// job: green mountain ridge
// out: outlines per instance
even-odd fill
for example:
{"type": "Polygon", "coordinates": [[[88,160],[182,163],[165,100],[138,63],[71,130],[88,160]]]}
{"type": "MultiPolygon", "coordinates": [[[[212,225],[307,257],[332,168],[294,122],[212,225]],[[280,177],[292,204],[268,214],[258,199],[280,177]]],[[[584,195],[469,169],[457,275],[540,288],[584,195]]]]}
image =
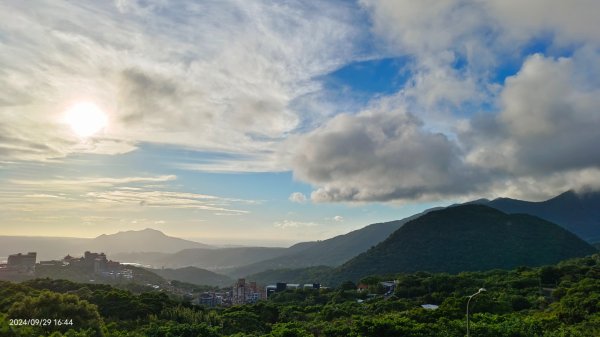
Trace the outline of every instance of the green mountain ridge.
{"type": "MultiPolygon", "coordinates": [[[[292,254],[287,254],[239,268],[227,272],[230,276],[240,276],[270,270],[309,267],[324,265],[334,267],[339,266],[383,241],[396,230],[406,223],[430,212],[445,208],[437,207],[401,220],[369,225],[358,230],[323,241],[300,243],[293,246],[297,251],[292,254]],[[304,249],[298,249],[300,245],[304,245],[304,249]]],[[[494,208],[508,214],[528,214],[556,224],[590,243],[598,244],[600,240],[600,192],[581,192],[567,191],[553,198],[539,202],[535,202],[505,198],[500,198],[492,200],[479,199],[461,205],[480,204],[494,208]]]]}
{"type": "Polygon", "coordinates": [[[185,268],[173,269],[168,268],[162,269],[147,269],[150,271],[158,275],[167,280],[175,280],[192,284],[223,287],[230,286],[234,281],[230,278],[224,275],[219,274],[203,269],[195,267],[183,267],[185,268]]]}
{"type": "Polygon", "coordinates": [[[581,238],[591,243],[600,242],[600,192],[583,192],[567,191],[557,196],[547,200],[539,202],[534,202],[505,198],[500,198],[490,201],[478,202],[510,214],[521,213],[533,215],[557,224],[579,236],[581,238]]]}
{"type": "Polygon", "coordinates": [[[217,271],[225,270],[250,264],[284,254],[288,248],[272,247],[236,247],[232,248],[222,248],[208,249],[204,248],[184,249],[172,254],[161,254],[153,253],[149,254],[141,253],[124,253],[115,255],[115,258],[120,261],[139,263],[143,265],[148,265],[157,268],[163,267],[168,268],[181,268],[190,266],[217,271]]]}
{"type": "MultiPolygon", "coordinates": [[[[288,248],[276,247],[240,247],[218,248],[205,245],[201,243],[170,237],[156,230],[126,231],[90,239],[80,238],[26,237],[0,236],[0,257],[19,252],[38,251],[38,260],[57,259],[69,254],[76,256],[81,255],[85,250],[106,252],[109,258],[120,262],[137,263],[155,268],[181,268],[191,266],[210,270],[233,277],[242,277],[269,270],[324,266],[337,267],[385,240],[388,236],[408,222],[439,208],[434,208],[401,220],[372,224],[351,232],[321,241],[301,242],[288,248]]],[[[506,213],[527,213],[558,224],[591,243],[600,243],[600,193],[577,193],[570,191],[540,203],[505,198],[501,198],[490,201],[483,199],[473,201],[466,204],[481,204],[495,208],[506,213]]]]}
{"type": "Polygon", "coordinates": [[[408,222],[419,217],[425,213],[419,213],[412,216],[399,220],[372,224],[357,230],[325,240],[313,242],[305,242],[297,244],[289,248],[297,251],[288,254],[284,254],[278,257],[262,261],[230,271],[228,274],[234,276],[244,276],[269,270],[324,266],[335,267],[340,265],[381,242],[386,239],[389,235],[408,222]],[[298,249],[301,245],[303,249],[298,249]]]}
{"type": "Polygon", "coordinates": [[[272,247],[241,247],[206,249],[201,248],[193,249],[184,249],[175,253],[141,252],[123,253],[115,254],[114,258],[119,261],[137,263],[155,268],[165,267],[172,268],[181,268],[191,266],[210,270],[233,277],[242,277],[268,270],[298,268],[317,266],[327,266],[334,267],[338,266],[382,241],[407,222],[424,214],[420,213],[401,220],[372,224],[357,230],[328,239],[320,241],[300,242],[288,248],[272,247]]]}
{"type": "Polygon", "coordinates": [[[335,268],[327,266],[313,266],[309,267],[297,268],[272,269],[252,274],[247,276],[246,279],[251,280],[264,285],[274,284],[278,282],[304,284],[319,283],[325,285],[331,284],[332,275],[335,270],[335,268]]]}
{"type": "Polygon", "coordinates": [[[597,250],[573,234],[557,225],[531,215],[521,214],[509,215],[490,207],[479,205],[462,205],[431,212],[407,223],[379,244],[349,261],[335,270],[333,277],[338,280],[357,280],[367,275],[422,271],[451,273],[495,269],[508,269],[520,266],[537,266],[554,263],[564,259],[594,254],[597,250]]]}

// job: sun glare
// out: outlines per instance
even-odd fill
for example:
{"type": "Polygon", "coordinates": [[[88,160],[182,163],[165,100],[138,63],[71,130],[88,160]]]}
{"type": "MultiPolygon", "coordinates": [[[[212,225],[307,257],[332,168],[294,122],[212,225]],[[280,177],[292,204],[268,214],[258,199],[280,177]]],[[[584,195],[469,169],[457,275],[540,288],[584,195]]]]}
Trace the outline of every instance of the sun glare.
{"type": "Polygon", "coordinates": [[[74,133],[81,137],[89,137],[95,134],[107,126],[108,119],[106,115],[96,104],[89,102],[82,102],[74,105],[65,112],[65,122],[70,126],[74,133]]]}

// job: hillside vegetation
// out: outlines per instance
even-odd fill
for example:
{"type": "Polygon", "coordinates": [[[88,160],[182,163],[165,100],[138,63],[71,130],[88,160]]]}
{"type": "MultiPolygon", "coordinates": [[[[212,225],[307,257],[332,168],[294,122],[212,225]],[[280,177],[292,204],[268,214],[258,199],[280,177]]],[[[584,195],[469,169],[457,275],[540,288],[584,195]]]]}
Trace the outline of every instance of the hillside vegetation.
{"type": "Polygon", "coordinates": [[[162,277],[167,280],[175,280],[198,285],[202,285],[223,287],[230,286],[234,282],[231,278],[204,269],[193,267],[183,267],[185,268],[173,269],[166,268],[164,269],[148,269],[152,272],[162,277]]]}
{"type": "Polygon", "coordinates": [[[595,255],[538,268],[519,268],[508,271],[467,272],[455,275],[423,272],[393,275],[397,285],[391,296],[381,295],[385,290],[378,286],[382,278],[375,275],[361,280],[370,286],[372,295],[354,290],[353,284],[347,282],[340,287],[320,290],[306,289],[276,293],[271,299],[254,304],[212,309],[194,306],[171,299],[162,292],[133,293],[106,285],[82,284],[59,280],[33,280],[19,284],[0,281],[0,335],[10,337],[41,336],[64,337],[215,337],[219,336],[320,337],[384,337],[465,336],[465,308],[467,297],[483,287],[488,290],[471,300],[471,336],[486,337],[591,337],[600,335],[600,257],[595,255]],[[12,319],[41,318],[71,318],[74,324],[39,326],[10,325],[12,319]],[[440,307],[436,310],[426,310],[420,306],[424,304],[434,304],[440,307]]]}
{"type": "Polygon", "coordinates": [[[600,192],[585,192],[577,193],[573,191],[568,191],[546,201],[536,202],[525,201],[506,198],[500,198],[484,203],[489,206],[510,214],[523,213],[533,215],[557,224],[574,233],[586,241],[594,243],[600,241],[600,192]]]}
{"type": "Polygon", "coordinates": [[[283,269],[298,268],[318,266],[328,266],[335,267],[340,265],[384,240],[392,233],[409,221],[423,215],[420,213],[404,219],[388,222],[371,224],[360,229],[322,241],[303,243],[298,244],[289,248],[287,252],[281,256],[252,264],[227,272],[231,275],[236,276],[242,276],[263,271],[275,269],[283,269]]]}
{"type": "Polygon", "coordinates": [[[407,223],[380,244],[346,263],[335,271],[335,279],[340,280],[357,280],[367,275],[422,271],[455,273],[463,271],[480,271],[498,268],[508,269],[520,266],[537,266],[554,263],[569,258],[589,255],[595,253],[596,249],[563,228],[549,222],[533,216],[521,214],[508,215],[495,209],[481,205],[462,205],[431,212],[407,223]]]}

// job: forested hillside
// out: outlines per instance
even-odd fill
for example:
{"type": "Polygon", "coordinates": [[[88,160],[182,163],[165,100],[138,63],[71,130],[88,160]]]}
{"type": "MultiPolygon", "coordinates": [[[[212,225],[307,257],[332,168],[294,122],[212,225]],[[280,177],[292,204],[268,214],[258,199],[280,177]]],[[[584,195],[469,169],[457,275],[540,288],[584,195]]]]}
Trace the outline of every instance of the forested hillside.
{"type": "Polygon", "coordinates": [[[482,287],[488,289],[471,301],[471,335],[482,337],[526,337],[599,336],[600,330],[600,255],[594,255],[538,268],[519,268],[508,271],[467,272],[456,275],[429,273],[398,274],[392,277],[396,284],[395,291],[391,293],[378,282],[386,279],[376,276],[365,277],[361,282],[369,288],[359,293],[350,281],[337,288],[314,290],[293,290],[277,293],[268,300],[255,304],[212,309],[190,305],[170,298],[162,292],[147,292],[136,294],[106,285],[82,284],[59,280],[37,279],[18,284],[0,281],[0,336],[107,337],[236,336],[306,337],[310,336],[369,337],[396,336],[416,337],[431,336],[465,336],[465,309],[467,297],[482,287]],[[66,324],[58,325],[53,323],[45,326],[15,325],[15,319],[27,320],[40,318],[68,320],[66,324]],[[436,310],[425,310],[422,304],[433,304],[440,307],[436,310]]]}
{"type": "Polygon", "coordinates": [[[546,201],[536,202],[525,201],[507,198],[501,198],[491,201],[483,203],[489,206],[510,214],[521,213],[530,214],[539,217],[557,224],[574,233],[586,241],[594,243],[600,241],[600,192],[582,192],[568,191],[546,201]]]}
{"type": "Polygon", "coordinates": [[[479,205],[462,205],[431,212],[406,224],[377,246],[349,261],[336,270],[334,278],[340,281],[347,280],[356,280],[368,275],[423,271],[456,273],[464,271],[480,271],[501,268],[507,269],[519,266],[537,266],[554,263],[564,259],[592,254],[597,250],[573,234],[557,225],[533,216],[522,214],[509,215],[490,207],[479,205]]]}

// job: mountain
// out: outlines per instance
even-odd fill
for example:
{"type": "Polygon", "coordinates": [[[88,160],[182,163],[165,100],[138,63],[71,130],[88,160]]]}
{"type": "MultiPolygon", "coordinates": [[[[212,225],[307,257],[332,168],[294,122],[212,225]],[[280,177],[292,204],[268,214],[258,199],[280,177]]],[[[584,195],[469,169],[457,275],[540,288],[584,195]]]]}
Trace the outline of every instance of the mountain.
{"type": "Polygon", "coordinates": [[[288,248],[268,247],[245,247],[202,249],[185,249],[171,254],[155,252],[142,253],[138,252],[116,254],[112,257],[119,261],[140,264],[157,268],[161,267],[176,268],[191,266],[217,271],[232,277],[241,277],[272,269],[284,269],[317,266],[338,266],[387,238],[393,232],[409,221],[424,213],[400,220],[373,224],[351,232],[321,241],[301,242],[288,248]]]}
{"type": "Polygon", "coordinates": [[[134,264],[138,264],[141,266],[150,268],[163,267],[162,260],[167,258],[172,255],[172,253],[154,252],[129,252],[125,253],[116,253],[109,256],[110,259],[124,263],[134,264]]]}
{"type": "Polygon", "coordinates": [[[523,214],[510,215],[485,205],[462,205],[431,212],[407,223],[375,247],[349,261],[337,269],[334,277],[339,280],[358,280],[367,275],[422,271],[455,273],[463,271],[473,271],[499,268],[507,269],[519,266],[536,266],[554,263],[564,259],[594,254],[597,250],[573,234],[557,225],[534,216],[523,214]]]}
{"type": "Polygon", "coordinates": [[[117,253],[129,252],[154,251],[158,253],[174,253],[186,248],[212,248],[209,245],[168,236],[157,230],[145,229],[137,231],[126,231],[108,235],[104,234],[94,238],[47,237],[11,236],[0,236],[0,260],[5,259],[8,255],[23,252],[38,252],[38,260],[60,259],[68,254],[75,256],[80,256],[86,251],[105,252],[112,260],[117,253]]]}
{"type": "Polygon", "coordinates": [[[173,253],[188,248],[211,248],[211,246],[196,242],[168,236],[157,230],[147,228],[147,229],[136,231],[132,230],[119,232],[115,234],[101,235],[93,239],[89,244],[89,249],[96,251],[102,251],[107,253],[148,251],[149,250],[166,253],[173,253]]]}
{"type": "Polygon", "coordinates": [[[538,202],[533,202],[518,200],[507,198],[501,198],[482,203],[486,205],[510,214],[521,213],[530,214],[555,223],[578,235],[581,238],[591,243],[600,242],[600,192],[577,193],[573,191],[568,191],[546,201],[538,202]]]}
{"type": "MultiPolygon", "coordinates": [[[[352,232],[322,241],[300,243],[291,247],[286,254],[249,265],[228,272],[229,275],[242,276],[271,269],[288,268],[298,268],[322,265],[329,266],[338,266],[384,240],[393,232],[409,221],[440,208],[434,208],[402,220],[373,224],[352,232]]],[[[502,198],[491,201],[484,199],[474,201],[468,204],[483,204],[497,209],[503,212],[511,214],[523,213],[533,215],[561,226],[585,240],[591,243],[600,242],[600,193],[577,193],[570,191],[543,202],[533,202],[502,198]]]]}
{"type": "Polygon", "coordinates": [[[134,266],[123,266],[122,268],[130,271],[134,278],[125,281],[121,278],[105,277],[95,273],[91,270],[86,270],[79,267],[67,267],[52,265],[37,265],[35,271],[34,275],[24,275],[21,280],[37,278],[38,279],[52,279],[57,280],[61,279],[76,282],[100,284],[112,284],[146,286],[150,286],[157,285],[163,288],[168,286],[168,281],[152,271],[134,266]]]}
{"type": "Polygon", "coordinates": [[[334,270],[332,267],[322,266],[312,266],[314,267],[309,267],[294,269],[281,269],[264,271],[247,276],[248,281],[249,280],[255,281],[260,284],[265,285],[275,284],[279,282],[303,284],[319,283],[326,286],[329,285],[330,274],[334,270]]]}
{"type": "Polygon", "coordinates": [[[9,255],[17,253],[37,252],[37,260],[61,259],[68,254],[83,254],[83,247],[91,240],[84,238],[54,237],[40,237],[18,236],[0,236],[0,260],[5,260],[9,255]]]}
{"type": "Polygon", "coordinates": [[[280,269],[299,268],[315,266],[338,266],[386,239],[392,233],[409,221],[418,217],[431,210],[426,211],[401,220],[372,224],[357,230],[322,241],[310,242],[303,242],[290,247],[286,253],[280,256],[252,264],[226,272],[230,275],[238,277],[273,269],[280,269]]]}
{"type": "Polygon", "coordinates": [[[186,268],[172,269],[148,269],[152,272],[168,280],[175,280],[200,285],[205,285],[222,287],[231,286],[234,281],[229,277],[206,270],[194,267],[184,267],[186,268]]]}
{"type": "Polygon", "coordinates": [[[229,269],[255,263],[262,260],[269,259],[284,254],[288,248],[270,247],[237,247],[235,248],[222,248],[208,249],[204,248],[188,249],[184,249],[173,254],[151,253],[125,253],[114,255],[115,259],[122,262],[138,263],[155,267],[159,267],[178,268],[191,266],[213,270],[229,269]]]}

